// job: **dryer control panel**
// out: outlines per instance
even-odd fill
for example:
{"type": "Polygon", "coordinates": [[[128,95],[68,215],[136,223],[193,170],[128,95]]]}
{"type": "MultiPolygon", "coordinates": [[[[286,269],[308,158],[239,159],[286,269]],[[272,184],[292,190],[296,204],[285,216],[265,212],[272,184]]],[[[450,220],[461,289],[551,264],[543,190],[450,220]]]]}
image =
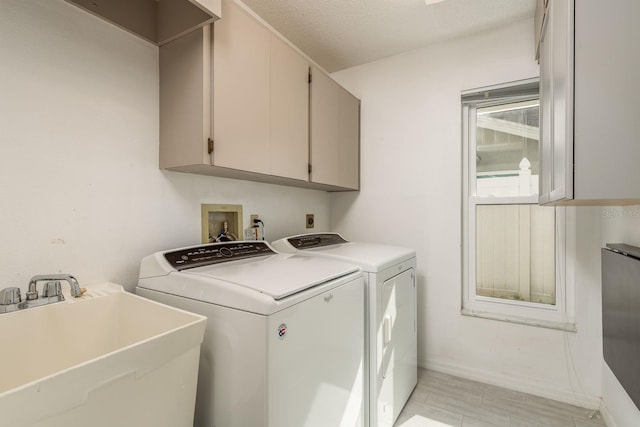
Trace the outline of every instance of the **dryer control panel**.
{"type": "Polygon", "coordinates": [[[300,249],[301,250],[324,246],[347,243],[338,233],[319,233],[317,234],[312,234],[294,237],[287,239],[290,244],[296,249],[300,249]]]}
{"type": "Polygon", "coordinates": [[[248,258],[276,254],[265,242],[225,242],[220,243],[196,246],[169,252],[164,254],[165,259],[170,263],[172,267],[180,271],[181,270],[248,258]]]}

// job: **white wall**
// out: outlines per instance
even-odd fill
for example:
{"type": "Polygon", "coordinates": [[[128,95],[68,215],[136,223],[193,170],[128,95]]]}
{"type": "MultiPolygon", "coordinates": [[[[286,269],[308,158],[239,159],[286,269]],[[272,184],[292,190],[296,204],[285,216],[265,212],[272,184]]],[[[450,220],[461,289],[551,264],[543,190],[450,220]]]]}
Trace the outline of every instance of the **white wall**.
{"type": "Polygon", "coordinates": [[[577,212],[576,275],[576,321],[578,332],[573,333],[461,316],[461,116],[460,93],[464,90],[538,76],[539,72],[533,53],[533,21],[523,21],[502,29],[434,45],[427,48],[334,73],[335,78],[362,100],[361,127],[362,191],[358,194],[331,194],[331,226],[353,240],[378,241],[416,248],[418,257],[419,364],[423,366],[592,407],[598,407],[601,389],[599,368],[601,360],[600,281],[593,260],[599,258],[599,211],[588,208],[577,212]]]}
{"type": "MultiPolygon", "coordinates": [[[[602,387],[603,413],[609,427],[622,427],[640,425],[640,412],[603,359],[602,366],[602,387]]],[[[640,206],[628,206],[624,207],[605,207],[601,209],[601,244],[604,248],[605,243],[624,243],[635,246],[640,247],[640,206]]]]}
{"type": "MultiPolygon", "coordinates": [[[[577,218],[576,297],[578,334],[567,333],[460,316],[460,90],[528,77],[539,73],[532,60],[531,21],[476,37],[453,41],[337,73],[336,77],[362,99],[362,192],[327,195],[323,192],[160,171],[157,167],[158,147],[158,49],[59,0],[1,0],[0,5],[0,196],[2,203],[0,210],[0,286],[25,286],[31,275],[54,272],[70,272],[86,284],[112,280],[134,289],[140,258],[152,251],[200,242],[200,203],[243,204],[246,224],[250,213],[260,213],[265,220],[269,240],[304,231],[304,213],[316,213],[316,232],[333,227],[352,239],[387,242],[417,248],[419,259],[420,364],[576,402],[600,395],[601,344],[599,247],[602,242],[621,241],[640,246],[639,217],[608,218],[600,208],[579,208],[577,218]]],[[[637,420],[637,409],[629,406],[605,372],[604,399],[621,420],[637,420]]]]}
{"type": "Polygon", "coordinates": [[[243,204],[245,226],[251,213],[261,214],[266,226],[267,239],[273,239],[305,231],[305,213],[316,213],[316,230],[325,231],[329,225],[328,196],[325,192],[160,171],[158,167],[158,52],[157,48],[60,0],[1,0],[0,5],[0,165],[0,237],[0,286],[26,286],[30,277],[37,274],[65,272],[76,275],[82,285],[107,281],[118,282],[131,291],[136,284],[140,258],[158,250],[199,243],[201,230],[200,203],[243,204]]]}

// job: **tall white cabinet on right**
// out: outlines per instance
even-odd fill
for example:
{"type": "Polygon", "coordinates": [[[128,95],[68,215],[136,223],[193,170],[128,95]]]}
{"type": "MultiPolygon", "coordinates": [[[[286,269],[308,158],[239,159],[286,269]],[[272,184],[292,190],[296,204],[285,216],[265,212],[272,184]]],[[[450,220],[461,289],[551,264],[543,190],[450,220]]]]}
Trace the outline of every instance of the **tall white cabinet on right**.
{"type": "Polygon", "coordinates": [[[640,0],[618,0],[611,2],[592,0],[540,0],[546,7],[540,38],[541,137],[540,152],[540,204],[595,205],[640,203],[640,120],[638,116],[640,96],[640,42],[640,26],[637,21],[640,16],[640,0]]]}

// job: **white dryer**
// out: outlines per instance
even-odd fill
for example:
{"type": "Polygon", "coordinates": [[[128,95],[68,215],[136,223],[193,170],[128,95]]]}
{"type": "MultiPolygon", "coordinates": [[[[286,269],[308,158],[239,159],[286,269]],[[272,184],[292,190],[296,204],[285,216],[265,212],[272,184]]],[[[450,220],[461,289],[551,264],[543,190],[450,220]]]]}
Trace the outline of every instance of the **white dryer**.
{"type": "Polygon", "coordinates": [[[195,422],[195,427],[325,427],[332,426],[355,427],[364,425],[364,279],[358,267],[344,262],[277,253],[265,242],[229,242],[197,246],[156,253],[142,259],[137,294],[208,317],[200,361],[195,422]]]}
{"type": "Polygon", "coordinates": [[[365,388],[367,403],[368,423],[369,427],[391,427],[397,418],[417,383],[417,330],[416,307],[416,255],[414,250],[388,245],[347,241],[337,233],[313,233],[288,237],[271,243],[278,252],[298,253],[318,259],[334,259],[358,265],[365,273],[365,287],[368,301],[366,310],[367,324],[366,346],[369,354],[365,356],[368,373],[365,388]]]}

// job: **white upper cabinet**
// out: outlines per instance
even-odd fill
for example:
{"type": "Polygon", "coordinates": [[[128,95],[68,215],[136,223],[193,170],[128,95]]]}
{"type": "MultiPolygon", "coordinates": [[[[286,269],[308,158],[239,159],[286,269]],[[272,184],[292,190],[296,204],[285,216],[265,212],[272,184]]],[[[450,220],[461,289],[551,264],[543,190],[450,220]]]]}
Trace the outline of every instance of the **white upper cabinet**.
{"type": "Polygon", "coordinates": [[[355,190],[359,189],[359,117],[360,101],[341,87],[328,76],[315,67],[312,67],[311,97],[310,101],[311,129],[310,145],[311,149],[310,164],[311,168],[310,177],[312,182],[332,185],[355,190]]]}
{"type": "Polygon", "coordinates": [[[265,174],[270,174],[270,154],[269,150],[270,120],[270,31],[236,4],[226,0],[222,3],[225,19],[219,21],[214,25],[213,44],[213,138],[214,144],[213,165],[265,174]]]}
{"type": "Polygon", "coordinates": [[[320,82],[310,97],[310,63],[305,57],[250,12],[232,0],[222,0],[222,11],[224,18],[207,27],[162,46],[160,52],[160,167],[164,169],[335,191],[357,189],[359,184],[359,101],[323,73],[318,73],[320,82]],[[322,117],[314,129],[323,135],[316,142],[310,134],[310,112],[319,110],[313,106],[314,99],[323,103],[322,109],[332,118],[322,117]],[[310,163],[319,176],[309,172],[310,163]]]}
{"type": "Polygon", "coordinates": [[[635,20],[640,14],[640,1],[599,2],[595,1],[548,0],[539,46],[541,81],[541,136],[540,203],[576,205],[632,204],[640,203],[640,169],[637,165],[640,154],[640,120],[636,118],[637,101],[640,97],[640,82],[637,77],[637,71],[640,67],[640,28],[635,20]]]}
{"type": "Polygon", "coordinates": [[[346,188],[355,190],[359,189],[360,165],[360,101],[344,89],[340,87],[339,100],[339,139],[340,143],[339,166],[339,174],[340,178],[339,185],[346,188]]]}
{"type": "Polygon", "coordinates": [[[270,40],[271,44],[270,79],[271,88],[270,107],[270,138],[271,174],[306,181],[308,180],[309,144],[309,64],[303,57],[277,36],[271,35],[270,40]]]}
{"type": "Polygon", "coordinates": [[[210,81],[211,47],[210,25],[160,47],[159,54],[160,86],[159,100],[160,104],[159,115],[160,131],[159,158],[160,168],[193,167],[210,164],[209,143],[211,136],[211,86],[210,81]]]}
{"type": "Polygon", "coordinates": [[[541,107],[541,132],[542,136],[541,147],[540,199],[541,203],[573,199],[572,171],[573,155],[573,21],[573,6],[571,1],[559,0],[548,3],[546,19],[540,39],[541,107]]]}
{"type": "Polygon", "coordinates": [[[339,100],[340,94],[338,84],[325,74],[313,66],[310,101],[311,129],[310,145],[311,149],[310,164],[310,178],[313,182],[339,186],[340,181],[339,170],[340,147],[339,140],[339,100]]]}

